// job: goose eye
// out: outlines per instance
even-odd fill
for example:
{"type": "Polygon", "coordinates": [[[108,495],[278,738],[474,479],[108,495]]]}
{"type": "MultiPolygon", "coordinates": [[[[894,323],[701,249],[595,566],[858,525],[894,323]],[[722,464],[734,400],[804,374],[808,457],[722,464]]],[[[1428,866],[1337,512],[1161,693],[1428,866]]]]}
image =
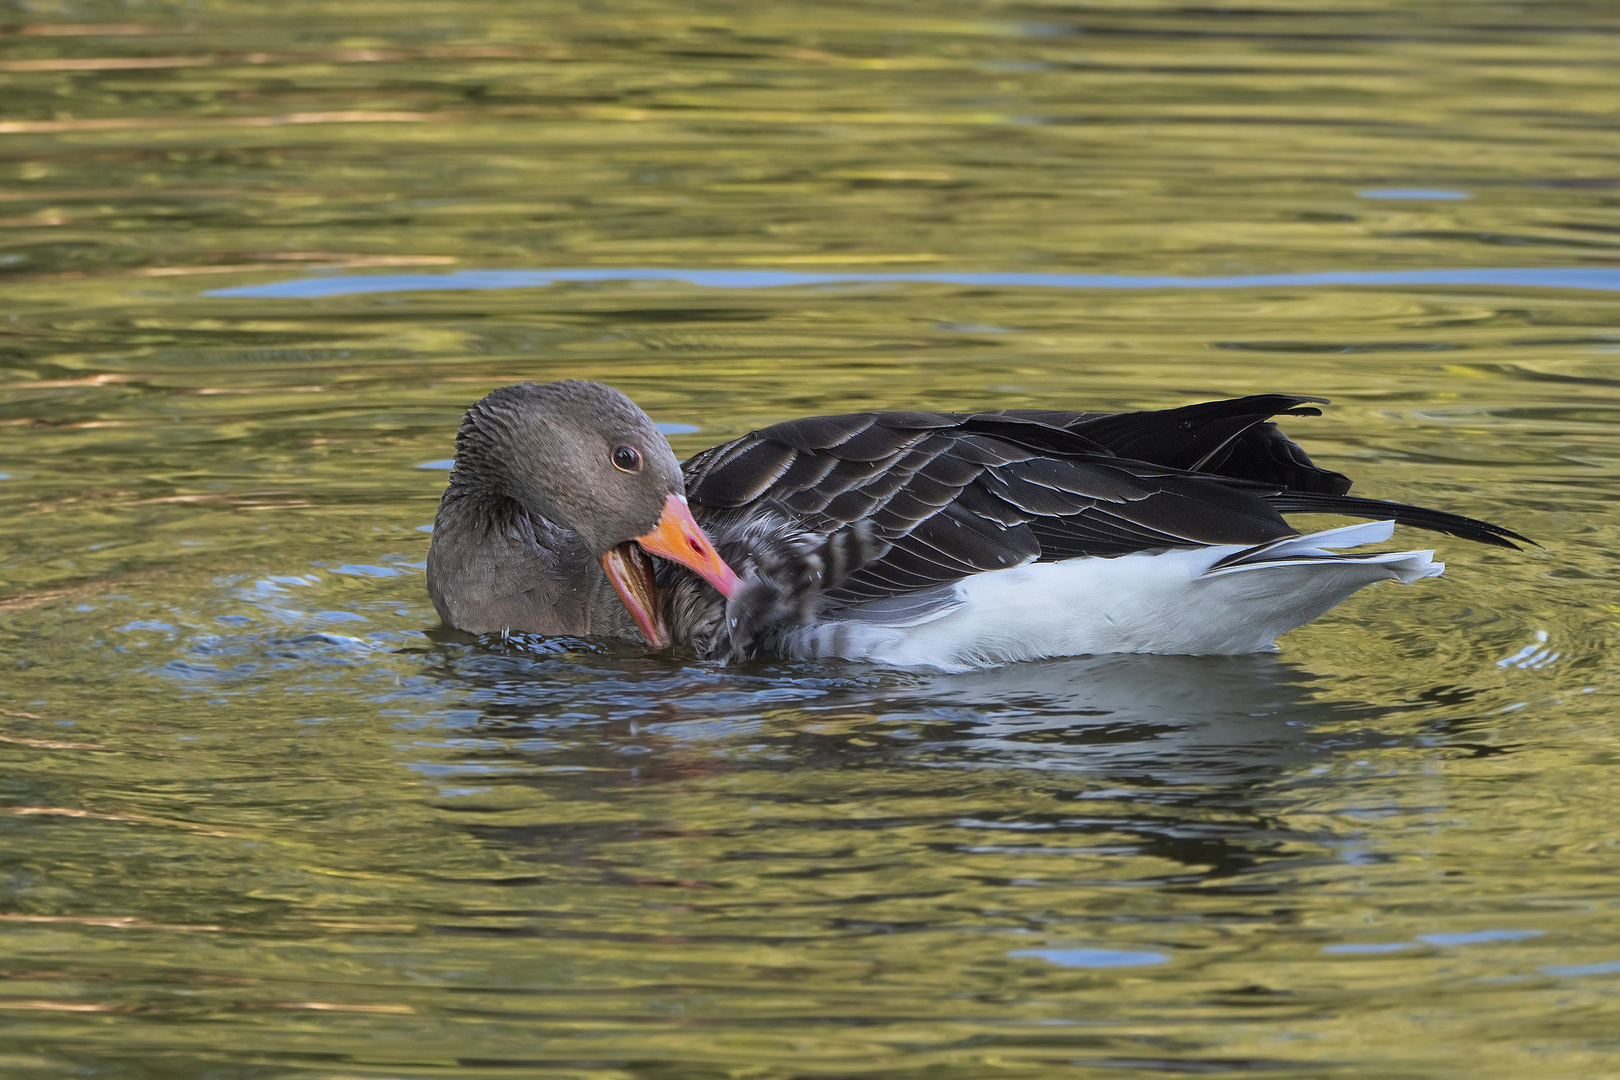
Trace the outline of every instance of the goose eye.
{"type": "Polygon", "coordinates": [[[632,447],[625,445],[621,445],[612,451],[612,463],[618,469],[625,472],[634,472],[639,471],[642,465],[642,459],[640,453],[632,447]]]}

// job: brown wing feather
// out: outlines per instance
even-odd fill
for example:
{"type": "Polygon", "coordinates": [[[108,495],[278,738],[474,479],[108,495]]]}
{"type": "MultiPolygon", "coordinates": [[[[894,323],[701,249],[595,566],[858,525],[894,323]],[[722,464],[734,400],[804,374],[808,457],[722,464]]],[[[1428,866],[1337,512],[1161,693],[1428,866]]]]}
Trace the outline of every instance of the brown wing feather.
{"type": "Polygon", "coordinates": [[[1084,556],[1112,556],[1176,546],[1262,543],[1294,533],[1279,511],[1306,510],[1388,518],[1505,547],[1520,536],[1502,528],[1440,512],[1343,496],[1349,480],[1317,467],[1267,420],[1278,412],[1313,413],[1307,398],[1269,395],[1150,413],[1109,415],[1037,411],[967,414],[873,413],[784,422],[699,454],[685,464],[689,500],[705,525],[728,529],[754,511],[775,511],[815,532],[832,533],[859,522],[885,550],[827,595],[846,604],[944,584],[971,574],[1035,561],[1084,556]]]}
{"type": "Polygon", "coordinates": [[[1280,486],[1292,490],[1341,495],[1349,490],[1352,482],[1341,474],[1321,469],[1269,419],[1278,415],[1307,416],[1321,415],[1315,404],[1327,404],[1325,399],[1293,395],[1268,394],[1197,404],[1174,409],[1118,414],[1073,413],[1045,410],[1017,410],[999,414],[1037,421],[1085,435],[1121,457],[1280,486]]]}
{"type": "Polygon", "coordinates": [[[1179,544],[1271,540],[1292,530],[1256,496],[1219,491],[1199,505],[1199,481],[1188,483],[1176,471],[1115,458],[1091,439],[1030,420],[984,415],[867,414],[780,424],[701,454],[686,464],[688,495],[699,514],[758,506],[786,514],[813,530],[832,532],[857,522],[868,523],[887,551],[851,576],[836,593],[849,601],[942,584],[971,574],[1039,560],[1086,554],[1114,554],[1179,544]]]}

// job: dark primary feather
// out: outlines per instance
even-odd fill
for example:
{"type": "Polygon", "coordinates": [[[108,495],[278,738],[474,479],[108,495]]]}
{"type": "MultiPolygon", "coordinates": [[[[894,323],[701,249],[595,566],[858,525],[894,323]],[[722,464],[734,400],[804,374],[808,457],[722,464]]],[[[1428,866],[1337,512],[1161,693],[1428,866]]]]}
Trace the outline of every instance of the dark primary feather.
{"type": "Polygon", "coordinates": [[[967,414],[869,413],[810,418],[778,424],[699,454],[684,464],[688,497],[706,526],[722,536],[728,524],[767,509],[811,532],[831,534],[860,521],[884,551],[826,594],[833,602],[854,603],[935,587],[971,574],[1038,560],[1118,555],[1177,546],[1263,543],[1296,533],[1281,515],[1290,512],[1335,513],[1400,522],[1507,548],[1526,538],[1501,527],[1439,511],[1348,496],[1349,479],[1318,467],[1270,421],[1275,415],[1317,415],[1316,399],[1286,395],[1260,395],[1152,412],[1096,414],[1033,410],[967,414]]]}
{"type": "Polygon", "coordinates": [[[1196,404],[1173,409],[1117,414],[1072,413],[1047,410],[1008,410],[1000,414],[1022,417],[1086,435],[1120,457],[1307,491],[1341,495],[1349,490],[1352,481],[1341,474],[1319,468],[1269,420],[1275,415],[1316,416],[1321,412],[1307,403],[1326,404],[1326,399],[1289,395],[1270,394],[1196,404]]]}

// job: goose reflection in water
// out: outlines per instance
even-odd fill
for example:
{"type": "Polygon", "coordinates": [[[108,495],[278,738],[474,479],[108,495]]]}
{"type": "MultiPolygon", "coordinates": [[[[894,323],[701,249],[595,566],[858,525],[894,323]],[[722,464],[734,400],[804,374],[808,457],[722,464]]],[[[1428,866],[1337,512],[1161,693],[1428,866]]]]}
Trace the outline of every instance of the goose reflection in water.
{"type": "Polygon", "coordinates": [[[477,687],[482,741],[467,759],[506,773],[504,781],[544,788],[557,819],[506,826],[483,816],[472,827],[485,841],[528,851],[537,860],[591,861],[623,844],[660,836],[678,844],[718,829],[734,839],[704,843],[706,861],[741,843],[784,850],[804,842],[804,832],[911,828],[960,836],[961,829],[1042,833],[1084,844],[1113,833],[1201,875],[1228,876],[1274,858],[1297,837],[1276,827],[1275,787],[1318,763],[1388,742],[1369,728],[1383,710],[1363,702],[1324,699],[1313,675],[1275,656],[1189,657],[1122,655],[1071,658],[956,674],[837,665],[777,665],[753,675],[660,664],[627,648],[623,657],[510,653],[446,651],[441,675],[463,688],[477,687]],[[903,807],[897,814],[873,804],[852,817],[837,793],[847,791],[850,770],[861,770],[903,807]]]}

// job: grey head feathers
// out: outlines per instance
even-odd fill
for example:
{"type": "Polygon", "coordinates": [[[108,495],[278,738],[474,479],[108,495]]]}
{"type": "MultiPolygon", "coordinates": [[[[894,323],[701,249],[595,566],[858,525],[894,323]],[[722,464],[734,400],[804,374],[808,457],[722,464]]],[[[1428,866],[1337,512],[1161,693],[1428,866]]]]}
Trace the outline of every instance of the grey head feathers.
{"type": "Polygon", "coordinates": [[[657,524],[667,496],[684,492],[681,470],[666,440],[649,418],[623,394],[602,384],[570,380],[544,384],[524,383],[498,388],[468,409],[459,430],[452,484],[484,488],[492,495],[514,499],[532,514],[578,533],[597,557],[616,545],[648,532],[657,524]]]}

